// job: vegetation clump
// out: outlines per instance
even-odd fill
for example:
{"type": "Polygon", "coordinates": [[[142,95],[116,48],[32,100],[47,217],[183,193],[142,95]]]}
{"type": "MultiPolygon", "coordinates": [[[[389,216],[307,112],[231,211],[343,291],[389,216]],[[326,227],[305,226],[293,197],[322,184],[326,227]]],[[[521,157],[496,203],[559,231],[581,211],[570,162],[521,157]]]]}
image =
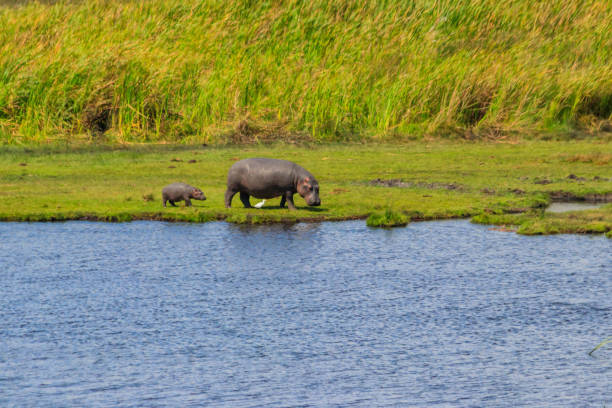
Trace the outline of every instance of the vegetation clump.
{"type": "Polygon", "coordinates": [[[409,218],[404,214],[392,211],[391,209],[388,209],[384,212],[376,212],[369,215],[366,221],[367,226],[372,227],[380,227],[387,228],[405,226],[409,223],[409,218]]]}
{"type": "Polygon", "coordinates": [[[546,213],[541,210],[535,210],[518,214],[498,214],[484,213],[472,217],[472,222],[482,224],[504,226],[515,226],[517,233],[525,235],[545,235],[565,233],[604,233],[607,237],[612,238],[612,211],[604,209],[599,210],[589,210],[576,212],[560,213],[546,213]]]}

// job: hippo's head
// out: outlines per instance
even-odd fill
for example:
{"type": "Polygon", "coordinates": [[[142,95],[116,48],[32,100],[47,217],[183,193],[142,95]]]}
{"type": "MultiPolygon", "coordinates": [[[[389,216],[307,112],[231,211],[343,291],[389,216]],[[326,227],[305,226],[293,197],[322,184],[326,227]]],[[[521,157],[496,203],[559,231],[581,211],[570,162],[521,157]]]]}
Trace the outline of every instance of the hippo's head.
{"type": "Polygon", "coordinates": [[[191,198],[199,200],[206,200],[206,198],[204,194],[201,190],[197,188],[193,188],[193,189],[191,192],[191,198]]]}
{"type": "Polygon", "coordinates": [[[319,187],[318,183],[314,177],[308,176],[299,181],[297,188],[297,192],[304,198],[308,206],[320,206],[321,202],[319,195],[319,187]]]}

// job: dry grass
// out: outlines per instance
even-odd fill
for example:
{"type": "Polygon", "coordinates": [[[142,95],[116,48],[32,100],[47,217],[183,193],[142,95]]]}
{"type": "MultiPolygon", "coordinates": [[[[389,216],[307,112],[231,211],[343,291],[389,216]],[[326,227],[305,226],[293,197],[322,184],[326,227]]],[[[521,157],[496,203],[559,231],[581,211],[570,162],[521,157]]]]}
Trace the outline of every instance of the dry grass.
{"type": "Polygon", "coordinates": [[[599,165],[606,165],[612,163],[612,154],[610,154],[599,152],[594,153],[582,154],[573,155],[564,157],[564,160],[569,163],[577,163],[575,162],[584,163],[591,163],[599,165]]]}

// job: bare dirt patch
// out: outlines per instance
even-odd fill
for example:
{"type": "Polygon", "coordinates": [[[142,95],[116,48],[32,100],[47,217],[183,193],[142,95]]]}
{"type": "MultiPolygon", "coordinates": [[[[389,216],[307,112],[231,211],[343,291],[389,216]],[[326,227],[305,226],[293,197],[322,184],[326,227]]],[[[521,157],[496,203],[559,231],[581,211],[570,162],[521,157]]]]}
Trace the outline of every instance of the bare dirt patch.
{"type": "Polygon", "coordinates": [[[553,183],[553,181],[545,178],[541,179],[536,179],[534,182],[534,184],[537,184],[544,185],[553,183]]]}
{"type": "Polygon", "coordinates": [[[370,181],[369,184],[375,186],[387,187],[406,188],[415,188],[436,189],[440,189],[458,191],[465,191],[466,187],[456,183],[443,183],[411,182],[404,181],[401,179],[388,179],[386,180],[378,178],[370,181]]]}
{"type": "Polygon", "coordinates": [[[612,202],[612,192],[599,194],[594,193],[590,193],[583,196],[578,196],[570,192],[562,191],[554,191],[548,193],[550,198],[554,202],[576,202],[599,203],[607,203],[612,202]]]}

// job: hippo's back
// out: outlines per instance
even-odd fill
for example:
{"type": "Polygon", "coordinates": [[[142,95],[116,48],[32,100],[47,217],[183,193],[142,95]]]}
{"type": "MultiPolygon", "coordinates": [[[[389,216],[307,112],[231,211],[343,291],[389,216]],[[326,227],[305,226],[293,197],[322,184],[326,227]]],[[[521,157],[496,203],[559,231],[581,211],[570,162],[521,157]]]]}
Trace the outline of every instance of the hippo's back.
{"type": "Polygon", "coordinates": [[[183,191],[192,188],[194,188],[185,183],[180,182],[176,182],[168,185],[163,188],[162,192],[168,191],[166,192],[177,191],[183,191]]]}
{"type": "Polygon", "coordinates": [[[295,163],[285,160],[262,158],[249,158],[237,162],[229,169],[227,182],[228,188],[239,191],[243,191],[259,198],[268,198],[280,195],[286,191],[294,188],[294,178],[297,166],[295,163]]]}
{"type": "Polygon", "coordinates": [[[295,163],[285,160],[278,159],[260,158],[247,158],[249,159],[244,159],[237,162],[232,165],[229,172],[236,171],[263,171],[267,169],[277,169],[282,170],[289,171],[297,165],[295,163]]]}
{"type": "Polygon", "coordinates": [[[176,182],[165,186],[162,190],[162,195],[166,197],[170,197],[170,198],[182,196],[194,188],[188,184],[180,182],[176,182]]]}
{"type": "Polygon", "coordinates": [[[260,180],[265,179],[270,182],[276,180],[280,177],[289,175],[293,173],[297,165],[294,163],[286,160],[262,158],[250,158],[236,162],[230,169],[228,173],[228,183],[240,180],[245,181],[250,180],[254,178],[260,180]]]}

